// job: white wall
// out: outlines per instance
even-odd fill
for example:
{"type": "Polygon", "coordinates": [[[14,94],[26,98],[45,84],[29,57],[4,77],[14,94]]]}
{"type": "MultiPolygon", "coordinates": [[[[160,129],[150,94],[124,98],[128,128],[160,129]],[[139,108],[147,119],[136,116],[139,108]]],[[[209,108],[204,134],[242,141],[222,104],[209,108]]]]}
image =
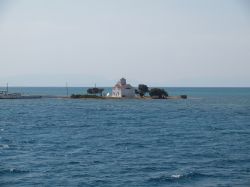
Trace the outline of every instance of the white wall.
{"type": "Polygon", "coordinates": [[[113,88],[112,91],[112,97],[121,97],[121,90],[117,88],[113,88]]]}

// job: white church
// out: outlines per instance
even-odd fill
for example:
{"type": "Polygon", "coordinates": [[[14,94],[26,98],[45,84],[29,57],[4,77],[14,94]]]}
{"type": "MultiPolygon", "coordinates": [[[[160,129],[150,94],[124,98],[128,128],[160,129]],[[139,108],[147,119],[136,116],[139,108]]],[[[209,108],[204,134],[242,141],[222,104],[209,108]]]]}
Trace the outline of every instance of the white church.
{"type": "Polygon", "coordinates": [[[125,78],[121,78],[113,88],[112,91],[112,97],[135,97],[135,90],[131,85],[126,83],[126,79],[125,78]]]}

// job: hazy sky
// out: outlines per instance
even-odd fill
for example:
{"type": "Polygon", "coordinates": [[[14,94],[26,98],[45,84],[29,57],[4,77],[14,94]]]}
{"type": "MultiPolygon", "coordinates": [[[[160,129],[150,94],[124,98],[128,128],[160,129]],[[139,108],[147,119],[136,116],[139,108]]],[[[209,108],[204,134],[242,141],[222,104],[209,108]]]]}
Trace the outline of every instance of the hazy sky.
{"type": "Polygon", "coordinates": [[[95,83],[99,86],[112,86],[120,77],[124,77],[135,86],[139,83],[144,83],[150,86],[250,86],[250,1],[244,0],[104,0],[0,0],[0,86],[4,86],[6,82],[13,86],[64,86],[66,81],[72,86],[89,86],[95,83]]]}

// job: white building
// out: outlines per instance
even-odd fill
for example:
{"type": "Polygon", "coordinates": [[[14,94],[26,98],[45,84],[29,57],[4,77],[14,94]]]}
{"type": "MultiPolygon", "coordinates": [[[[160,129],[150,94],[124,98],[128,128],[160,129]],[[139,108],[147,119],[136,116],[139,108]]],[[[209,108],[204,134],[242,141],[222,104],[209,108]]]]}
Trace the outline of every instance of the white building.
{"type": "Polygon", "coordinates": [[[125,78],[121,78],[113,88],[112,91],[112,97],[135,97],[135,90],[131,85],[126,83],[126,79],[125,78]]]}

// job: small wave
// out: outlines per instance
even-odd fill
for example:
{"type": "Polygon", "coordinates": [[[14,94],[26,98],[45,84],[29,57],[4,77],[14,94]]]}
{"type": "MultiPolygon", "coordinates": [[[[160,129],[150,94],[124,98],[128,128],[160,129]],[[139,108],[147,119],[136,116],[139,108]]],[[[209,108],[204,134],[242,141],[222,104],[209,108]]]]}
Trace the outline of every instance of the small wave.
{"type": "Polygon", "coordinates": [[[8,149],[9,147],[9,145],[5,144],[0,144],[0,148],[3,149],[8,149]]]}
{"type": "Polygon", "coordinates": [[[9,168],[11,169],[7,169],[1,170],[0,168],[0,177],[1,175],[10,174],[22,174],[30,172],[29,171],[17,169],[15,168],[9,168]]]}
{"type": "Polygon", "coordinates": [[[173,178],[179,178],[183,175],[175,174],[170,176],[173,178]]]}
{"type": "Polygon", "coordinates": [[[19,169],[13,168],[9,169],[10,174],[11,173],[20,174],[24,173],[28,173],[29,171],[19,169]]]}
{"type": "Polygon", "coordinates": [[[16,169],[14,168],[12,168],[8,170],[12,173],[22,174],[20,173],[27,173],[28,171],[16,169]]]}
{"type": "MultiPolygon", "coordinates": [[[[145,172],[149,172],[156,171],[161,169],[163,168],[151,166],[146,166],[148,167],[144,167],[140,169],[141,171],[145,172]]],[[[165,168],[164,167],[164,169],[165,169],[165,168]]]]}
{"type": "Polygon", "coordinates": [[[125,148],[129,147],[133,147],[144,148],[145,146],[145,145],[138,143],[128,142],[124,142],[126,143],[116,143],[115,146],[120,147],[127,147],[125,148]]]}
{"type": "Polygon", "coordinates": [[[230,163],[230,165],[234,164],[239,165],[237,164],[249,163],[250,161],[250,159],[248,158],[243,158],[245,159],[241,158],[240,159],[234,158],[228,159],[230,158],[226,159],[221,159],[215,162],[215,165],[218,167],[222,166],[222,168],[225,164],[229,165],[230,163]]]}
{"type": "Polygon", "coordinates": [[[4,131],[3,127],[1,130],[0,128],[0,131],[4,131]]]}
{"type": "Polygon", "coordinates": [[[71,161],[69,162],[68,163],[68,164],[73,165],[79,165],[81,163],[77,161],[71,161]]]}
{"type": "Polygon", "coordinates": [[[205,177],[209,177],[211,176],[200,173],[194,172],[189,172],[191,173],[181,174],[164,175],[163,175],[156,177],[152,177],[147,181],[152,182],[177,182],[187,180],[200,178],[205,177]]]}

